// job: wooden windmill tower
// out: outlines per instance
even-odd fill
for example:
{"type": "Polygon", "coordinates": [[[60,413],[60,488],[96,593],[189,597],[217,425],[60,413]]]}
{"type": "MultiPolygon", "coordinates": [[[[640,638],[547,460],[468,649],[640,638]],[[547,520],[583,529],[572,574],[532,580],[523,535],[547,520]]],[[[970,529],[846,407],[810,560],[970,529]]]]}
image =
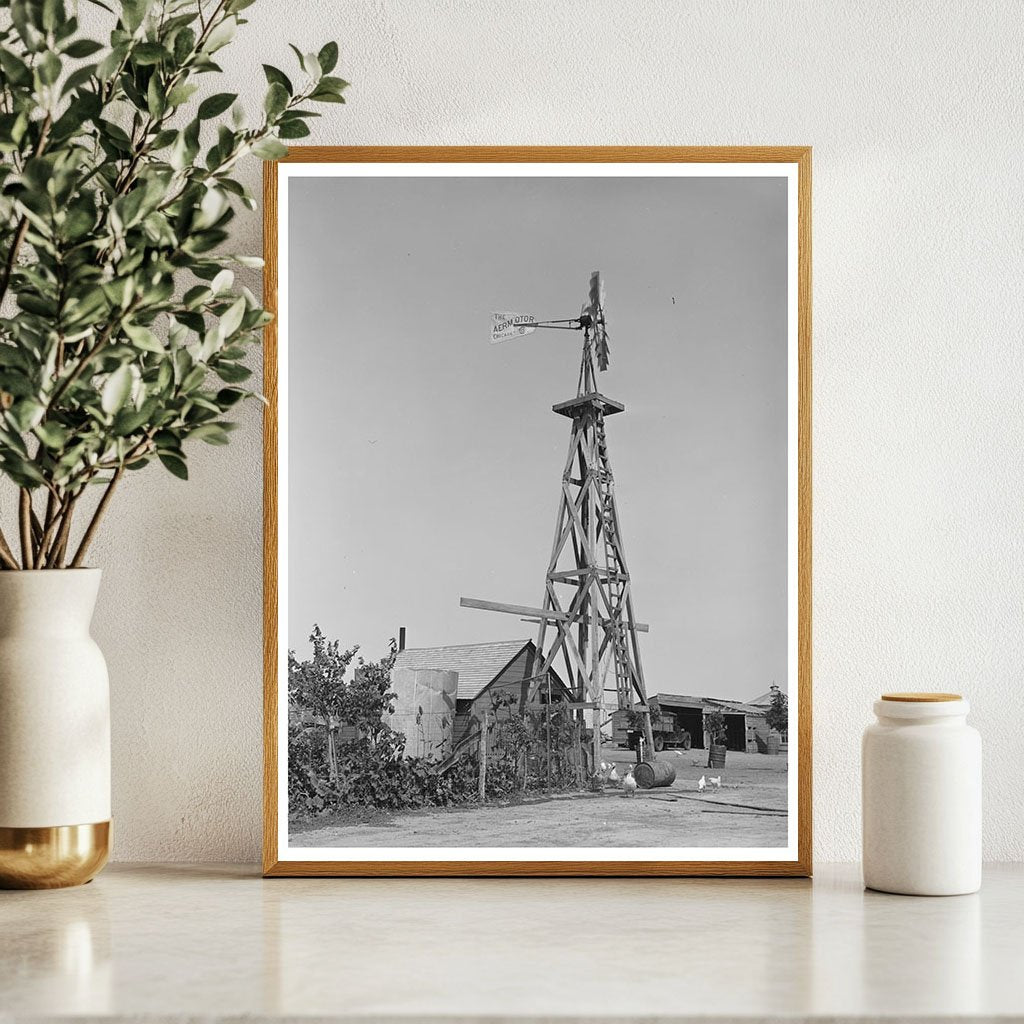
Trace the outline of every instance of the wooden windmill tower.
{"type": "Polygon", "coordinates": [[[601,721],[605,692],[615,690],[618,709],[634,709],[641,715],[648,752],[655,754],[638,638],[648,627],[636,621],[606,433],[605,418],[624,411],[624,405],[598,392],[596,372],[607,370],[609,359],[603,285],[599,272],[591,274],[588,300],[577,319],[539,322],[530,317],[496,314],[491,339],[497,341],[545,328],[582,331],[583,345],[576,397],[553,405],[553,412],[572,421],[570,441],[562,475],[553,542],[546,575],[542,607],[536,608],[463,598],[461,605],[522,615],[538,623],[537,649],[542,660],[531,677],[531,687],[540,686],[552,667],[564,665],[578,711],[593,711],[593,769],[601,759],[601,721]]]}

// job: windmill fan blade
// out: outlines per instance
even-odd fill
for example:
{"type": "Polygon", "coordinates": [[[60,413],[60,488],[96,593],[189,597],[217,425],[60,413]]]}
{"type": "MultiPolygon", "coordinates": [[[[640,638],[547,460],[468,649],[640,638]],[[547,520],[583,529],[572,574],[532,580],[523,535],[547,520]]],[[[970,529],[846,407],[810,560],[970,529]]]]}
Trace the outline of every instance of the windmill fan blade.
{"type": "Polygon", "coordinates": [[[610,349],[608,335],[603,323],[600,323],[595,332],[595,347],[598,363],[599,370],[604,371],[608,369],[610,349]]]}

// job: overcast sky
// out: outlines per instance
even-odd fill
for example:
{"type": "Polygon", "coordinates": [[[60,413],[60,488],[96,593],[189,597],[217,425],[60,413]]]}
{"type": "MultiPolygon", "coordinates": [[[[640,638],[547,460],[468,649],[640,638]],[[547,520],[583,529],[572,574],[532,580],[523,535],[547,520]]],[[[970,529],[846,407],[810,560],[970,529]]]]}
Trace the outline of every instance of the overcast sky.
{"type": "Polygon", "coordinates": [[[290,181],[287,354],[290,375],[289,646],[305,652],[312,624],[375,659],[405,624],[410,648],[535,636],[535,628],[513,616],[459,608],[460,595],[528,605],[540,605],[571,421],[551,413],[552,404],[575,396],[581,341],[575,332],[545,331],[497,346],[488,342],[492,311],[513,311],[560,319],[578,315],[592,269],[605,278],[612,360],[598,387],[627,408],[606,425],[637,617],[652,627],[640,640],[648,690],[748,699],[787,679],[786,484],[786,181],[782,178],[305,178],[290,181]]]}

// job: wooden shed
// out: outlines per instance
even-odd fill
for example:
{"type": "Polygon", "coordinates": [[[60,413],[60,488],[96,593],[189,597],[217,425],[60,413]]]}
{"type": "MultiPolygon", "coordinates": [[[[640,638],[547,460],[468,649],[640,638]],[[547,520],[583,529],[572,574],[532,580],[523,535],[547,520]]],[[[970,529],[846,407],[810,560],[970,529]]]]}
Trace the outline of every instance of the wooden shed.
{"type": "MultiPolygon", "coordinates": [[[[502,692],[515,696],[519,708],[525,705],[533,710],[543,708],[547,701],[547,685],[537,687],[532,701],[527,702],[529,682],[539,668],[536,645],[530,640],[513,640],[474,644],[403,650],[397,653],[395,666],[416,669],[441,669],[458,673],[453,743],[457,744],[469,733],[473,716],[491,707],[491,694],[502,692]]],[[[552,669],[549,673],[552,701],[571,701],[570,691],[552,669]]]]}

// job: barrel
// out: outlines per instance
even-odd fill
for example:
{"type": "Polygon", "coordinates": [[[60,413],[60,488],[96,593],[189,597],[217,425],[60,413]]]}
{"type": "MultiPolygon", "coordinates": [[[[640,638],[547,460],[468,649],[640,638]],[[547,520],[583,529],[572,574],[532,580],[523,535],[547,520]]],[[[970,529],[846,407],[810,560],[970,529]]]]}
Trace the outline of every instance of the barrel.
{"type": "Polygon", "coordinates": [[[712,744],[709,751],[709,755],[708,768],[721,768],[725,766],[727,747],[723,744],[712,744]]]}
{"type": "Polygon", "coordinates": [[[633,774],[639,787],[646,789],[671,786],[676,778],[676,772],[674,767],[670,762],[663,760],[644,761],[634,767],[633,774]]]}
{"type": "Polygon", "coordinates": [[[771,755],[777,755],[780,750],[780,743],[781,737],[776,733],[771,733],[767,738],[766,748],[767,748],[766,752],[771,755]]]}

